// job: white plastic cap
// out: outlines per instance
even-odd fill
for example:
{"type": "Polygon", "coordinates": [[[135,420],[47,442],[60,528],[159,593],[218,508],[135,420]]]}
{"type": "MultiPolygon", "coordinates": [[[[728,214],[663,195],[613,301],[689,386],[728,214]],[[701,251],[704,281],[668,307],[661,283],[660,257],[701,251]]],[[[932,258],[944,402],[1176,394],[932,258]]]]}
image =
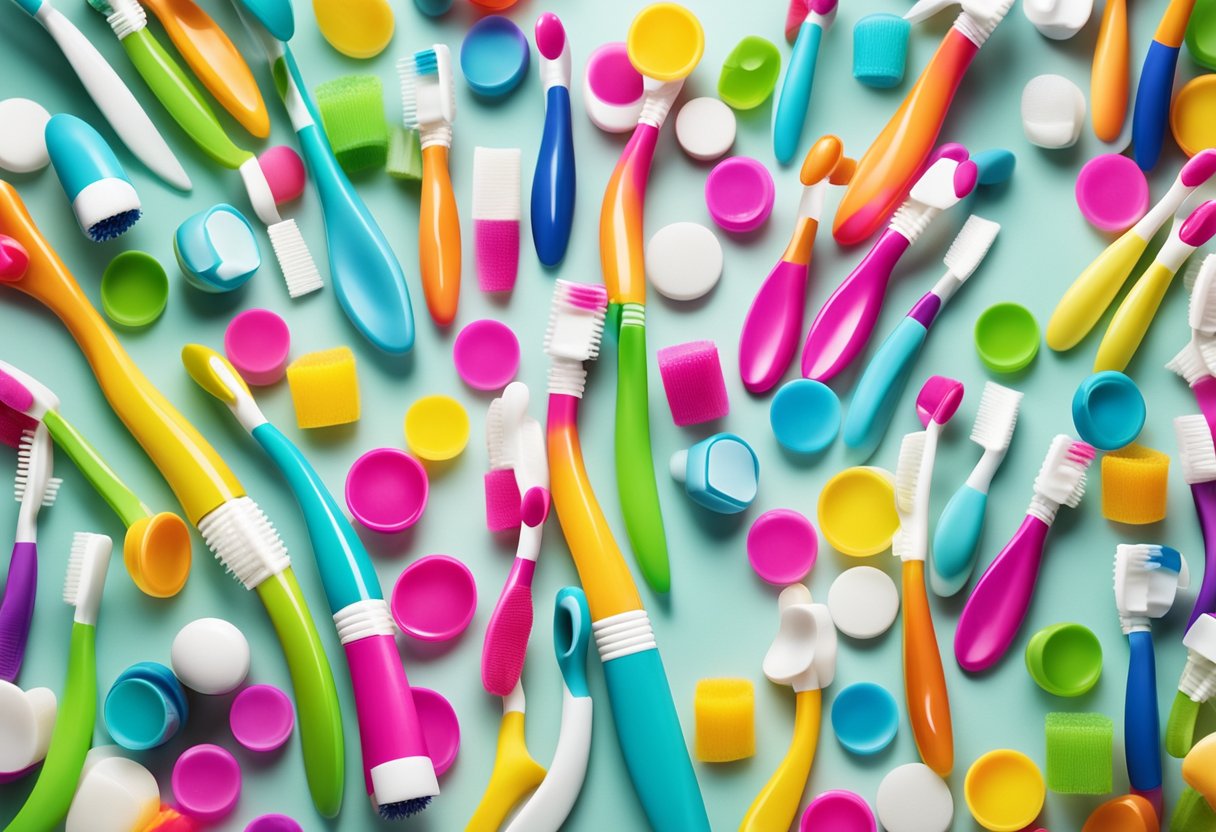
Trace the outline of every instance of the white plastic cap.
{"type": "Polygon", "coordinates": [[[898,767],[887,774],[878,787],[875,804],[879,821],[886,832],[948,832],[953,821],[954,806],[949,786],[931,769],[922,763],[912,763],[898,767]]]}
{"type": "Polygon", "coordinates": [[[898,590],[893,580],[886,572],[871,566],[858,566],[844,570],[833,582],[828,593],[827,604],[836,628],[847,636],[858,639],[871,639],[883,634],[891,627],[898,614],[900,603],[898,590]]]}
{"type": "Polygon", "coordinates": [[[115,746],[105,746],[89,751],[81,778],[66,819],[65,832],[128,832],[142,829],[155,817],[160,805],[160,791],[155,777],[139,763],[117,754],[115,746]]]}
{"type": "Polygon", "coordinates": [[[1193,651],[1209,661],[1216,663],[1216,616],[1209,614],[1204,614],[1199,616],[1187,631],[1183,639],[1183,644],[1188,650],[1193,651]]]}
{"type": "Polygon", "coordinates": [[[202,618],[189,623],[178,632],[171,647],[171,662],[173,671],[185,686],[202,694],[219,695],[229,693],[241,685],[247,676],[250,666],[250,647],[243,633],[230,622],[215,618],[202,618]]]}
{"type": "Polygon", "coordinates": [[[57,702],[54,692],[47,688],[36,688],[26,691],[9,682],[0,680],[0,773],[12,773],[22,771],[45,758],[57,712],[57,702]]]}
{"type": "Polygon", "coordinates": [[[388,761],[374,767],[369,772],[372,785],[373,797],[377,806],[397,803],[419,798],[437,796],[440,792],[434,767],[431,758],[423,756],[417,756],[388,761]]]}

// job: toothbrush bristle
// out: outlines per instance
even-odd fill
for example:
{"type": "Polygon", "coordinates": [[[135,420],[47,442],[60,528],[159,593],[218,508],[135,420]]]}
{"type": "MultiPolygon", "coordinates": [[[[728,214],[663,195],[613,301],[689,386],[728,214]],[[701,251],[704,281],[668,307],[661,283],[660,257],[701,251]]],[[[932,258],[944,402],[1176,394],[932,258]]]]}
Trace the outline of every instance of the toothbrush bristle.
{"type": "Polygon", "coordinates": [[[498,696],[507,696],[518,683],[523,668],[529,639],[533,624],[534,612],[530,587],[516,580],[506,587],[493,613],[486,632],[481,665],[481,675],[483,686],[488,693],[498,696]]]}
{"type": "Polygon", "coordinates": [[[208,547],[227,570],[248,589],[254,589],[269,577],[282,572],[291,566],[286,548],[275,527],[256,503],[246,495],[223,503],[200,520],[197,525],[208,547]]]}
{"type": "Polygon", "coordinates": [[[593,360],[598,357],[608,302],[607,292],[603,286],[582,284],[561,280],[556,280],[545,337],[545,350],[552,357],[563,358],[579,361],[593,360]]]}
{"type": "Polygon", "coordinates": [[[487,411],[486,426],[486,443],[490,470],[509,469],[512,465],[511,452],[506,446],[503,419],[503,402],[500,396],[492,400],[487,411]]]}
{"type": "Polygon", "coordinates": [[[73,535],[64,582],[63,601],[70,606],[80,607],[90,598],[96,601],[104,583],[106,571],[113,542],[105,535],[83,532],[78,532],[73,535]]]}
{"type": "Polygon", "coordinates": [[[923,430],[906,434],[901,442],[896,470],[896,503],[900,512],[905,513],[912,511],[916,497],[919,475],[924,455],[926,434],[923,430]]]}
{"type": "Polygon", "coordinates": [[[984,259],[994,242],[1001,228],[999,224],[976,215],[970,215],[950,246],[944,259],[945,266],[959,281],[964,281],[972,275],[984,259]]]}
{"type": "Polygon", "coordinates": [[[433,47],[427,49],[419,50],[414,53],[413,59],[416,70],[419,75],[434,74],[438,72],[438,59],[436,51],[433,47]]]}
{"type": "Polygon", "coordinates": [[[986,450],[998,451],[1007,449],[1015,429],[1023,396],[1021,392],[1003,386],[989,380],[984,387],[971,435],[971,440],[986,450]]]}
{"type": "Polygon", "coordinates": [[[431,803],[433,797],[428,796],[377,806],[377,811],[384,819],[392,821],[407,819],[425,810],[431,803]]]}
{"type": "Polygon", "coordinates": [[[415,130],[418,126],[418,112],[416,87],[418,75],[413,57],[407,56],[398,60],[397,67],[400,83],[402,102],[402,116],[404,128],[415,130]]]}
{"type": "Polygon", "coordinates": [[[1068,436],[1061,434],[1054,439],[1034,484],[1034,489],[1037,494],[1058,504],[1075,508],[1085,494],[1087,469],[1096,455],[1096,449],[1087,443],[1075,440],[1068,436]]]}
{"type": "Polygon", "coordinates": [[[1191,485],[1216,480],[1216,447],[1206,418],[1198,413],[1175,418],[1174,425],[1180,460],[1185,481],[1191,485]]]}
{"type": "Polygon", "coordinates": [[[1205,362],[1203,354],[1193,341],[1188,341],[1184,347],[1165,365],[1165,369],[1174,373],[1192,386],[1210,374],[1205,362]]]}
{"type": "Polygon", "coordinates": [[[138,209],[133,209],[120,212],[90,226],[88,230],[88,236],[95,242],[104,242],[119,237],[131,228],[140,219],[142,212],[138,209]]]}
{"type": "MultiPolygon", "coordinates": [[[[1203,258],[1195,274],[1194,283],[1191,294],[1188,312],[1188,323],[1192,330],[1207,335],[1216,334],[1216,254],[1210,254],[1203,258]]],[[[1192,263],[1199,258],[1192,257],[1192,263]]],[[[1188,274],[1192,270],[1188,266],[1188,274]]]]}

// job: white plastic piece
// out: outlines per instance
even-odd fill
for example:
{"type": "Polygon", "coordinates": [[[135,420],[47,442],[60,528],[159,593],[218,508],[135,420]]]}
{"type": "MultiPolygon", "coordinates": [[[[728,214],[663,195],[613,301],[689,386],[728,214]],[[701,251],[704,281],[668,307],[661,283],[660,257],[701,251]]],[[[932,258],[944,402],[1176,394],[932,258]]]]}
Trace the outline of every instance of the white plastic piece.
{"type": "Polygon", "coordinates": [[[1093,0],[1023,0],[1022,7],[1026,17],[1044,37],[1055,40],[1066,40],[1077,34],[1086,24],[1090,18],[1093,10],[1093,0]]]}
{"type": "Polygon", "coordinates": [[[1083,92],[1074,82],[1060,75],[1047,74],[1034,77],[1024,87],[1021,100],[1021,112],[1023,128],[1027,139],[1034,145],[1048,149],[1060,149],[1070,147],[1078,140],[1085,120],[1086,104],[1083,92]]]}
{"type": "Polygon", "coordinates": [[[763,660],[762,668],[767,678],[775,684],[790,685],[796,693],[828,687],[834,678],[838,646],[836,630],[827,605],[813,603],[808,589],[802,584],[793,584],[783,590],[778,600],[780,618],[778,631],[763,660]]]}
{"type": "Polygon", "coordinates": [[[45,168],[50,161],[45,140],[45,127],[50,118],[48,111],[35,101],[23,98],[11,98],[0,101],[0,168],[13,173],[31,173],[45,168]]]}
{"type": "Polygon", "coordinates": [[[674,124],[677,141],[688,156],[699,161],[711,161],[721,158],[732,148],[736,137],[737,123],[733,110],[718,98],[702,97],[688,101],[679,111],[674,124]]]}
{"type": "Polygon", "coordinates": [[[43,760],[47,751],[57,711],[57,702],[54,692],[47,688],[36,688],[26,691],[7,681],[0,680],[0,773],[13,773],[22,771],[43,760]]]}
{"type": "Polygon", "coordinates": [[[202,618],[189,623],[180,630],[172,643],[171,652],[172,669],[183,685],[202,694],[221,695],[233,691],[244,682],[250,668],[250,647],[243,633],[230,622],[215,618],[202,618]]]}
{"type": "Polygon", "coordinates": [[[912,763],[898,767],[887,774],[878,787],[876,798],[876,808],[879,821],[886,832],[949,832],[953,818],[954,806],[949,786],[924,763],[912,763]]]}
{"type": "Polygon", "coordinates": [[[86,757],[82,775],[66,819],[65,832],[128,832],[145,828],[158,812],[160,805],[160,794],[156,779],[144,766],[119,754],[117,746],[104,746],[91,749],[86,757]]]}
{"type": "Polygon", "coordinates": [[[828,593],[827,604],[836,628],[847,636],[858,639],[873,639],[885,633],[892,625],[898,614],[900,603],[899,593],[893,580],[882,570],[869,566],[857,566],[843,571],[833,582],[828,593]]]}
{"type": "Polygon", "coordinates": [[[724,259],[721,245],[712,231],[704,225],[691,222],[677,222],[661,228],[650,239],[645,250],[645,268],[648,279],[658,293],[673,300],[688,301],[702,297],[712,290],[721,277],[724,259]]]}
{"type": "Polygon", "coordinates": [[[549,770],[541,784],[507,827],[505,832],[558,832],[568,817],[582,789],[585,778],[592,737],[593,703],[591,696],[575,697],[564,687],[560,729],[557,746],[549,770]]]}

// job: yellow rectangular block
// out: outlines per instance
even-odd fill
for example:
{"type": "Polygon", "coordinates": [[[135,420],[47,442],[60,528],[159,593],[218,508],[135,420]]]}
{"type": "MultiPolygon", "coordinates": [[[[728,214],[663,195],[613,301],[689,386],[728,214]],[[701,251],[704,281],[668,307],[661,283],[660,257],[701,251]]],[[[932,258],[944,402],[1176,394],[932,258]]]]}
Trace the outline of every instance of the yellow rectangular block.
{"type": "Polygon", "coordinates": [[[701,762],[730,762],[751,757],[755,754],[754,688],[750,680],[734,678],[699,679],[695,693],[695,755],[701,762]]]}
{"type": "Polygon", "coordinates": [[[360,404],[354,353],[347,347],[339,347],[333,349],[309,353],[298,358],[287,367],[287,375],[298,427],[304,429],[327,427],[355,422],[360,418],[360,404]]]}

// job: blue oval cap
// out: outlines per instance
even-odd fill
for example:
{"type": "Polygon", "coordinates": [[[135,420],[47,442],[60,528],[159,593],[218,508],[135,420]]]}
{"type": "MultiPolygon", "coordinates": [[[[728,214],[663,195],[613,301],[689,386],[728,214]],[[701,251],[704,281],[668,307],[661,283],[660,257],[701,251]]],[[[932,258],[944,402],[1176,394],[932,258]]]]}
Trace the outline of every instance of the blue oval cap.
{"type": "Polygon", "coordinates": [[[70,114],[56,114],[48,122],[45,128],[45,139],[51,163],[69,200],[74,201],[81,191],[93,183],[106,179],[118,179],[130,183],[129,179],[111,147],[93,127],[83,120],[70,114]]]}
{"type": "Polygon", "coordinates": [[[896,736],[898,729],[899,715],[895,698],[886,688],[872,682],[860,682],[849,685],[837,694],[832,706],[831,719],[834,732],[842,746],[852,753],[863,756],[875,754],[887,747],[896,736]]]}

